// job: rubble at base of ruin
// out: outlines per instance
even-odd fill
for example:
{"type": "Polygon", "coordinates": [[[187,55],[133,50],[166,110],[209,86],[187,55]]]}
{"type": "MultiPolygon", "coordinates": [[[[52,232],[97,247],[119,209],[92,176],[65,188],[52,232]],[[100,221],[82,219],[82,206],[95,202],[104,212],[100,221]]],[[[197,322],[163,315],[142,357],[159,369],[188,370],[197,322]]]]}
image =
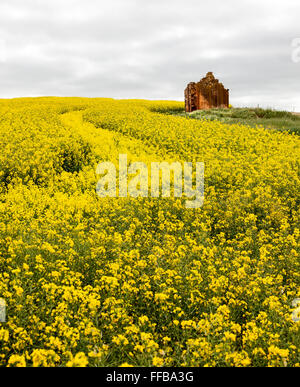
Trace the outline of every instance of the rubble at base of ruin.
{"type": "Polygon", "coordinates": [[[185,91],[185,108],[186,112],[191,112],[197,110],[216,108],[229,108],[229,89],[225,89],[222,83],[220,83],[218,79],[215,78],[212,72],[208,72],[206,76],[197,83],[193,82],[189,83],[185,91]]]}

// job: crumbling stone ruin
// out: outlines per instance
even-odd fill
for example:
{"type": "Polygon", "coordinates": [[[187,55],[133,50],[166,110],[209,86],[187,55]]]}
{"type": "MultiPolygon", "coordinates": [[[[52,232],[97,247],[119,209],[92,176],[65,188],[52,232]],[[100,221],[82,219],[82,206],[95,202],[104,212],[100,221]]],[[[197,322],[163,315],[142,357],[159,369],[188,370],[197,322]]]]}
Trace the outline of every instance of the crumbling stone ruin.
{"type": "Polygon", "coordinates": [[[196,110],[216,108],[229,108],[229,89],[225,89],[222,83],[220,83],[218,79],[215,78],[212,72],[208,72],[206,76],[197,83],[193,82],[189,83],[185,91],[185,108],[186,112],[191,112],[196,110]]]}

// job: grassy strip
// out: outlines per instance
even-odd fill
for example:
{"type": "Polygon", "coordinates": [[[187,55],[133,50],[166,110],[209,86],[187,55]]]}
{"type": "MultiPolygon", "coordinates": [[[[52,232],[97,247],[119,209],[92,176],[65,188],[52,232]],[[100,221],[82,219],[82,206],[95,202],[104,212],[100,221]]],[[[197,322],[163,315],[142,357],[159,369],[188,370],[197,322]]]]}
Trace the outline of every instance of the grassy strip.
{"type": "Polygon", "coordinates": [[[286,111],[278,111],[270,109],[254,108],[232,108],[228,109],[220,109],[200,110],[190,113],[186,113],[182,110],[181,112],[175,111],[171,111],[167,113],[194,119],[217,121],[219,121],[230,124],[235,124],[240,123],[252,126],[262,125],[263,127],[270,128],[282,131],[287,131],[300,135],[300,116],[286,111]]]}

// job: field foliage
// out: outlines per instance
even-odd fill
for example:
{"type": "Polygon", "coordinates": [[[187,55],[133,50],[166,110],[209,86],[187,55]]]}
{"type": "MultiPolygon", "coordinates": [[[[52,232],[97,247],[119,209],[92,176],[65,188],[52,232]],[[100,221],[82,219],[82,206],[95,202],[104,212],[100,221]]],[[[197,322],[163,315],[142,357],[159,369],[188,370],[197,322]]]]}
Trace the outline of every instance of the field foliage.
{"type": "Polygon", "coordinates": [[[216,120],[222,122],[230,124],[242,123],[253,127],[262,126],[268,129],[269,128],[296,134],[300,136],[300,115],[291,113],[286,111],[279,111],[271,109],[253,108],[234,108],[226,109],[216,108],[218,109],[200,110],[189,113],[185,113],[183,108],[181,111],[171,109],[168,113],[194,119],[216,120]]]}
{"type": "Polygon", "coordinates": [[[300,323],[292,320],[292,301],[300,296],[299,223],[299,167],[300,139],[296,135],[261,127],[207,120],[194,120],[165,113],[183,110],[182,102],[165,101],[62,98],[0,100],[0,296],[7,304],[7,323],[0,323],[0,366],[240,366],[300,366],[300,323]],[[205,162],[205,202],[201,209],[186,209],[182,198],[98,198],[95,191],[97,164],[102,161],[117,162],[120,153],[126,153],[130,162],[169,160],[205,162]]]}

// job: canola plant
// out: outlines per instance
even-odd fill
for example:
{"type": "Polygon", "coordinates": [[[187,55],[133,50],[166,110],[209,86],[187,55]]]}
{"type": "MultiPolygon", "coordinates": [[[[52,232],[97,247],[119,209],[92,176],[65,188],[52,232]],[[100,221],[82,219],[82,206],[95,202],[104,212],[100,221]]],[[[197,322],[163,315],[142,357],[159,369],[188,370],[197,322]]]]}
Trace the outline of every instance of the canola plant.
{"type": "Polygon", "coordinates": [[[195,120],[167,114],[184,107],[181,102],[160,101],[66,98],[48,98],[0,100],[0,296],[6,307],[6,321],[0,324],[0,366],[20,367],[75,366],[239,366],[300,366],[300,324],[295,317],[293,302],[300,297],[299,218],[299,172],[300,140],[298,136],[261,127],[254,128],[242,125],[229,125],[215,121],[195,120]],[[97,179],[95,171],[99,161],[117,162],[119,154],[127,154],[129,162],[171,160],[205,163],[205,199],[202,208],[186,209],[183,198],[99,198],[95,190],[97,179]]]}

